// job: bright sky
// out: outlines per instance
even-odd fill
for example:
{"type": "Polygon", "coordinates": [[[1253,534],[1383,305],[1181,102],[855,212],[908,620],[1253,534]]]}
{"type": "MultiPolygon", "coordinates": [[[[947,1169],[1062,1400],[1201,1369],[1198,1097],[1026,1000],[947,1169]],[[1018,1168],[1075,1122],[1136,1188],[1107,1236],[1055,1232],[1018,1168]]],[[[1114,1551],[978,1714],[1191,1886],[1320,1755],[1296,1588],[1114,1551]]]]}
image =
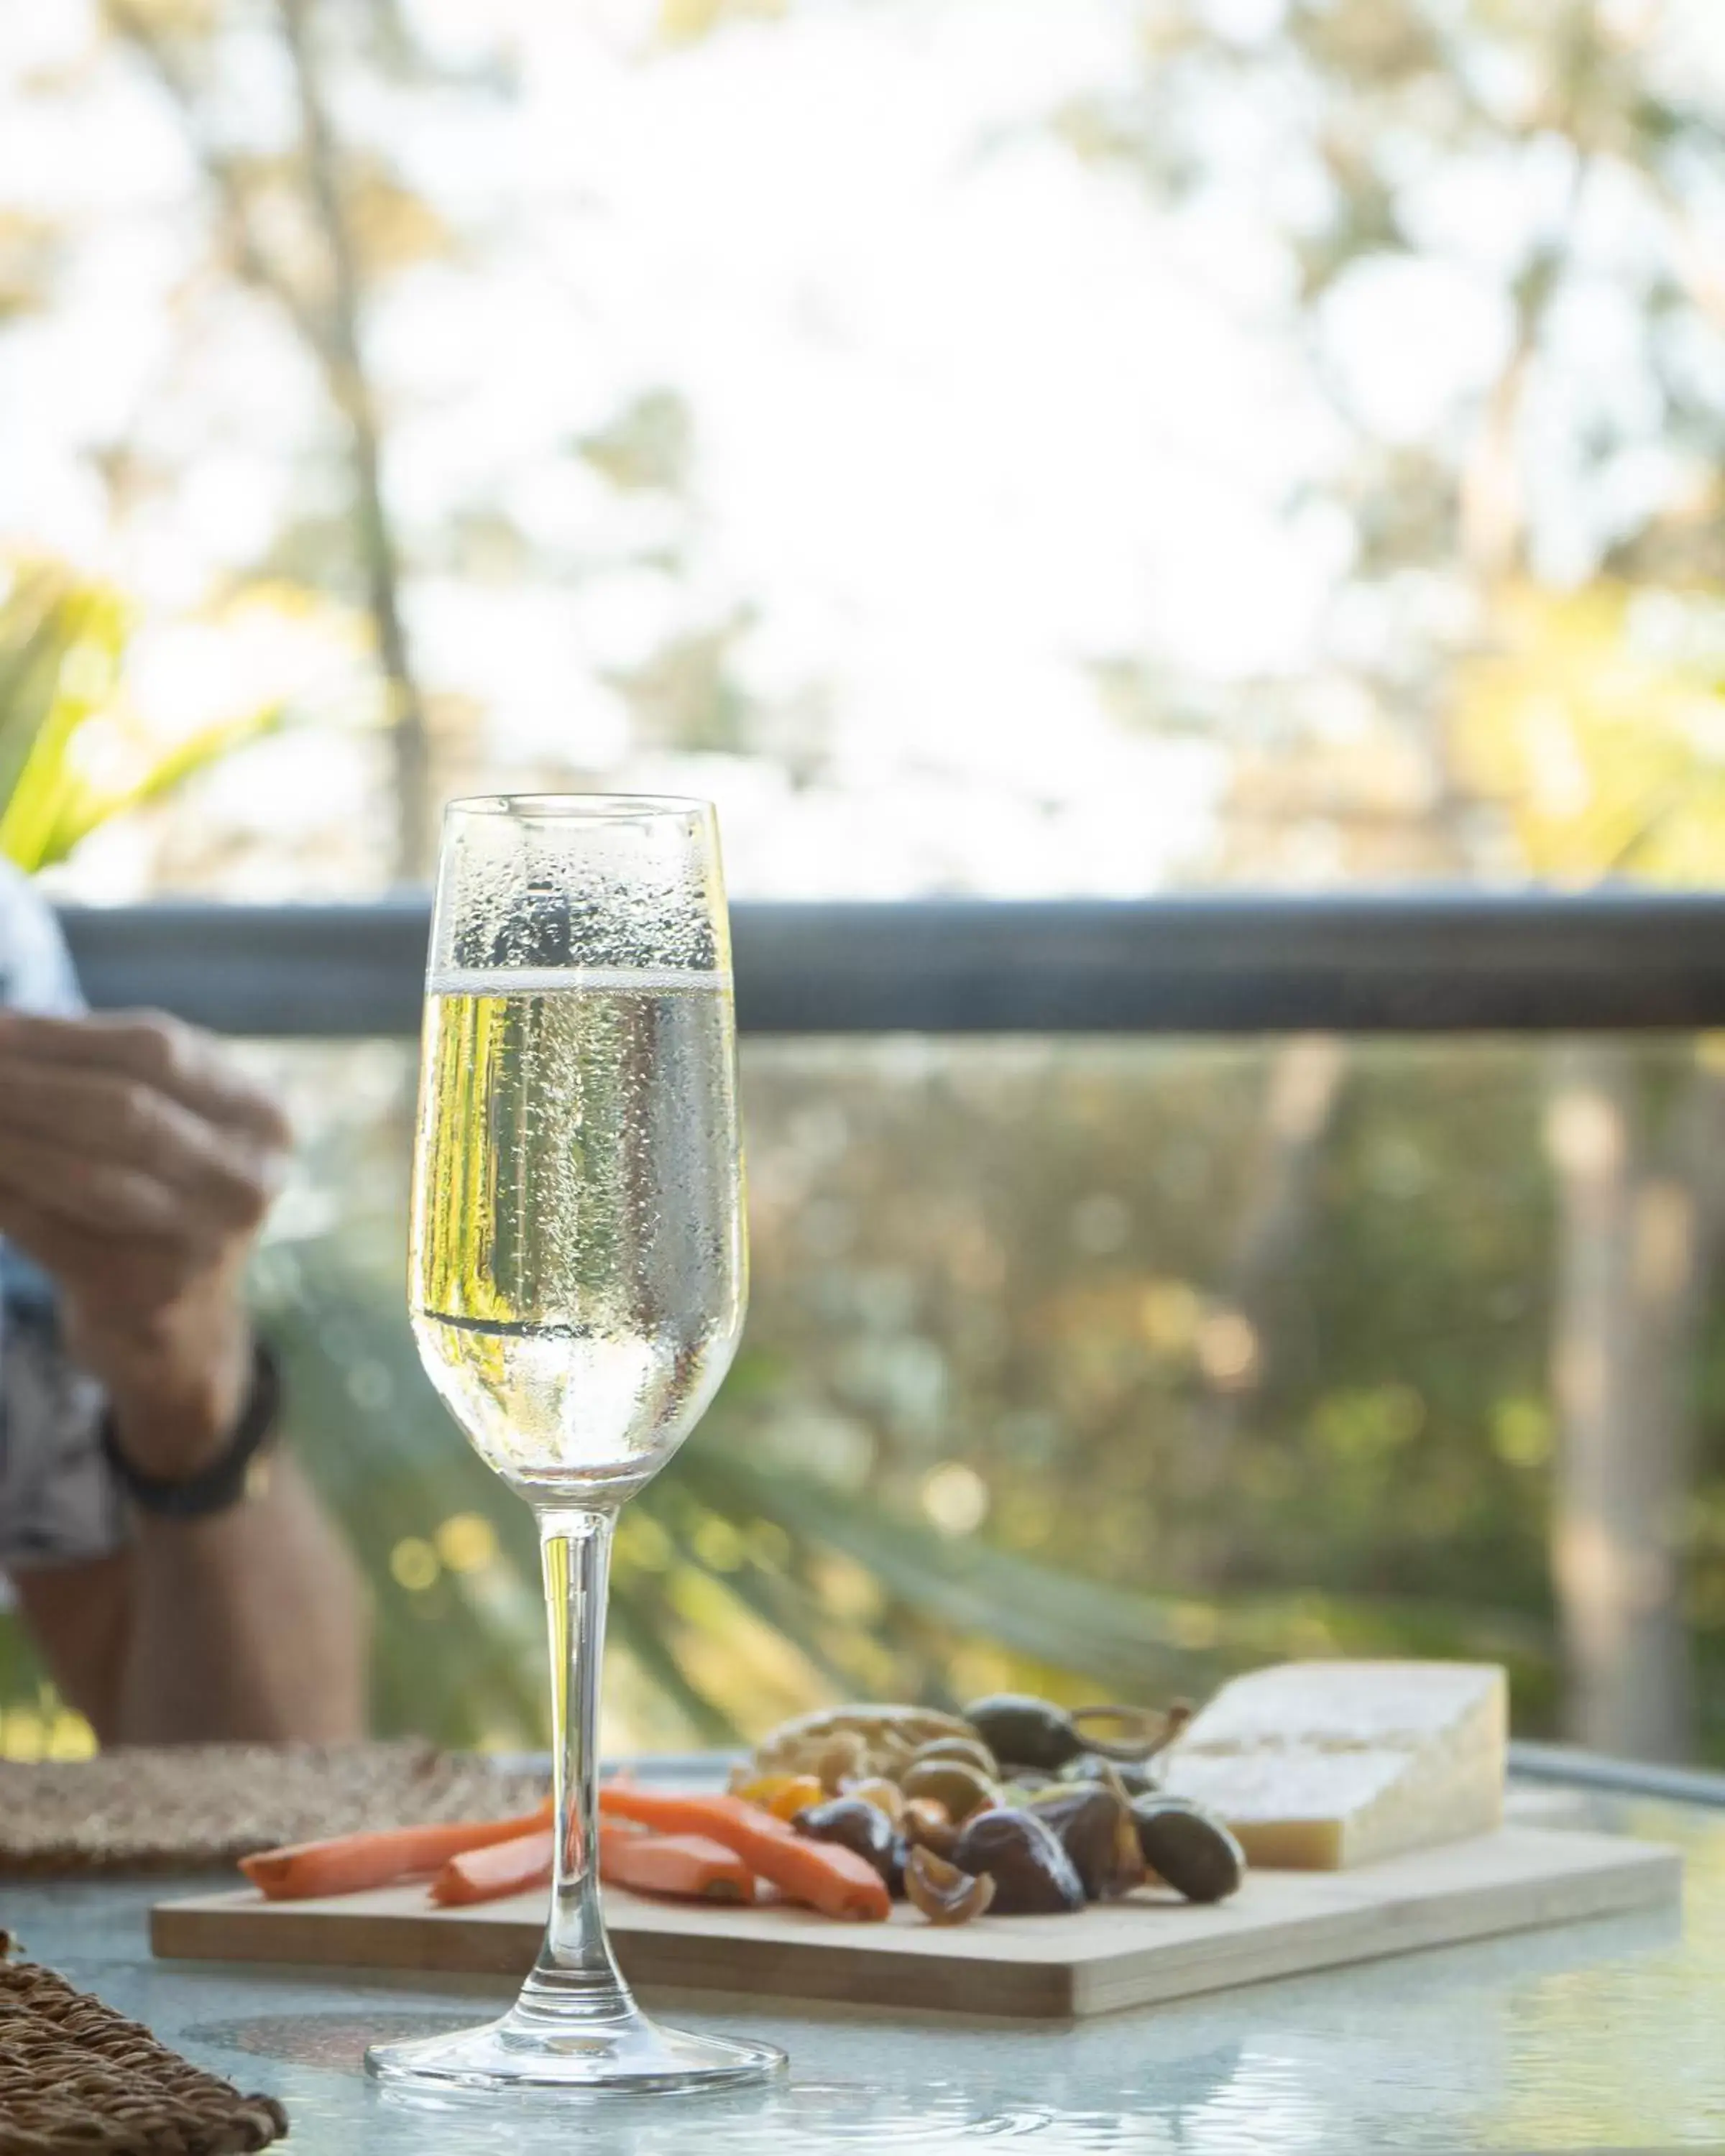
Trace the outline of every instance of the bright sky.
{"type": "MultiPolygon", "coordinates": [[[[462,259],[397,279],[375,307],[371,341],[391,414],[388,488],[415,562],[410,619],[427,682],[475,701],[495,783],[554,760],[585,776],[711,790],[725,815],[733,887],[757,893],[891,895],[922,888],[1132,894],[1168,881],[1203,850],[1223,767],[1219,750],[1126,733],[1097,696],[1092,665],[1125,654],[1214,682],[1309,670],[1352,532],[1336,511],[1286,505],[1331,468],[1337,439],[1300,354],[1275,331],[1282,269],[1249,210],[1254,186],[1298,187],[1269,123],[1237,116],[1227,162],[1238,182],[1174,217],[1120,177],[1081,165],[1045,125],[1068,95],[1128,84],[1135,65],[1131,0],[832,0],[672,53],[645,54],[645,0],[412,0],[410,17],[451,58],[506,33],[521,58],[521,98],[368,93],[342,113],[350,134],[377,134],[464,239],[462,259]],[[736,662],[751,690],[825,707],[833,767],[806,790],[768,760],[641,758],[606,674],[747,606],[756,618],[736,662]],[[693,413],[693,506],[619,494],[569,447],[661,385],[693,413]],[[501,507],[534,542],[529,572],[483,580],[438,566],[456,516],[501,507]]],[[[54,311],[0,335],[0,535],[110,569],[169,614],[260,554],[288,514],[341,501],[321,453],[321,397],[292,341],[256,303],[196,299],[194,339],[171,326],[201,258],[195,177],[166,109],[131,71],[110,64],[86,92],[79,129],[3,85],[80,49],[88,8],[0,11],[0,203],[76,214],[85,236],[54,311]],[[124,437],[181,476],[116,535],[83,453],[124,437]]],[[[1447,256],[1353,282],[1333,303],[1336,362],[1389,439],[1440,429],[1500,364],[1509,329],[1495,254],[1540,218],[1562,172],[1457,178],[1430,206],[1447,256]]],[[[351,705],[352,644],[305,632],[262,656],[218,638],[157,637],[147,691],[168,714],[275,683],[351,705]]],[[[290,744],[273,748],[266,802],[244,767],[213,797],[235,819],[316,831],[364,760],[290,744]]],[[[280,74],[264,44],[236,71],[235,123],[269,133],[282,125],[280,74]]],[[[87,870],[115,884],[141,871],[119,845],[87,870]]]]}

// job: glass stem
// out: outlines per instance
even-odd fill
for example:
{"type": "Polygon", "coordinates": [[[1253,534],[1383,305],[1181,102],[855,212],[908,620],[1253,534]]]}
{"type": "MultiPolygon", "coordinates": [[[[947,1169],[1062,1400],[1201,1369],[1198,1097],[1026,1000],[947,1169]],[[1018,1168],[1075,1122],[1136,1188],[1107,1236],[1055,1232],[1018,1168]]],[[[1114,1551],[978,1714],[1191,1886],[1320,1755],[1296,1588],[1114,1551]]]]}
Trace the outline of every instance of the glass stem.
{"type": "Polygon", "coordinates": [[[549,1625],[557,1833],[553,1889],[548,1926],[540,1957],[524,1988],[516,2014],[530,2020],[549,2015],[567,2029],[571,2020],[604,2026],[630,2018],[638,2011],[614,1963],[605,1933],[599,1895],[597,1825],[598,1707],[613,1516],[608,1512],[545,1509],[538,1516],[549,1625]]]}

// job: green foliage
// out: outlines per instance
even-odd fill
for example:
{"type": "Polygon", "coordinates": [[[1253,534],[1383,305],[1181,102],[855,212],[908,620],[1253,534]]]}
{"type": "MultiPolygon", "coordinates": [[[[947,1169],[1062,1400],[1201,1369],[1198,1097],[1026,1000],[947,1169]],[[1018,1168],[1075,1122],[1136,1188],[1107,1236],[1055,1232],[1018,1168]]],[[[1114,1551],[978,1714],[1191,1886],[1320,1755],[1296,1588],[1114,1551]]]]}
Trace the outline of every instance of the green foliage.
{"type": "MultiPolygon", "coordinates": [[[[820,1699],[860,1694],[954,1701],[998,1685],[1034,1685],[1065,1698],[1202,1693],[1231,1670],[1296,1653],[1404,1653],[1500,1657],[1512,1669],[1520,1727],[1553,1728],[1558,1686],[1543,1538],[1550,1465],[1543,1366],[1548,1195],[1537,1137],[1541,1070],[1525,1051],[1378,1051],[1361,1059],[1328,1153],[1311,1231],[1266,1307],[1262,1383],[1224,1428],[1199,1357],[1251,1173],[1237,1131],[1266,1068],[1250,1051],[990,1045],[935,1051],[775,1050],[747,1057],[757,1275],[748,1347],[697,1437],[624,1513],[614,1570],[611,1698],[614,1741],[673,1746],[746,1735],[820,1699]],[[935,1477],[958,1464],[982,1486],[987,1515],[975,1531],[942,1531],[926,1503],[935,1477]],[[1084,1204],[1101,1190],[1121,1199],[1123,1224],[1084,1204]]],[[[407,1130],[396,1117],[331,1127],[305,1165],[315,1188],[342,1194],[340,1235],[267,1251],[258,1282],[268,1325],[287,1353],[295,1440],[375,1583],[377,1718],[458,1743],[544,1740],[536,1557],[527,1512],[474,1458],[420,1372],[403,1317],[400,1227],[407,1130]]],[[[1697,1487],[1716,1491],[1725,1466],[1707,1456],[1697,1487]]]]}
{"type": "MultiPolygon", "coordinates": [[[[1274,1263],[1249,1264],[1255,1199],[1288,1164],[1262,1060],[1184,1047],[909,1049],[757,1058],[751,1079],[757,1291],[749,1349],[697,1440],[624,1517],[612,1625],[630,1731],[663,1742],[728,1735],[845,1691],[953,1699],[994,1681],[1154,1696],[1282,1653],[1399,1650],[1502,1655],[1514,1667],[1521,1727],[1553,1727],[1558,1691],[1546,1546],[1556,1431],[1547,1374],[1554,1229],[1538,1060],[1494,1048],[1354,1055],[1314,1137],[1274,1263]],[[956,1473],[981,1495],[974,1527],[942,1528],[930,1496],[956,1473]]],[[[1720,716],[1717,297],[1707,266],[1721,117],[1706,74],[1660,67],[1650,10],[1501,0],[1298,0],[1257,10],[1143,0],[1137,73],[1046,116],[1073,157],[1127,174],[1171,215],[1248,217],[1263,237],[1262,334],[1306,355],[1340,442],[1330,480],[1289,509],[1333,511],[1354,544],[1332,680],[1187,683],[1153,651],[1091,654],[1099,696],[1126,725],[1226,740],[1233,761],[1215,871],[1337,873],[1716,880],[1725,815],[1720,716]],[[1385,438],[1326,345],[1334,314],[1386,272],[1447,261],[1500,300],[1507,331],[1498,369],[1415,440],[1385,438]],[[1565,300],[1588,300],[1590,280],[1629,298],[1611,408],[1575,417],[1574,352],[1541,397],[1565,300]],[[1482,249],[1437,212],[1483,175],[1558,174],[1544,208],[1482,249]],[[1582,259],[1589,189],[1599,177],[1638,204],[1632,265],[1582,259]],[[1567,521],[1621,460],[1633,480],[1613,529],[1580,543],[1567,521]],[[1543,551],[1561,540],[1572,591],[1541,585],[1543,551]],[[1649,449],[1693,483],[1649,488],[1649,449]]],[[[466,1743],[543,1737],[536,1558],[526,1515],[480,1467],[428,1389],[401,1317],[403,1131],[334,1111],[312,1179],[341,1202],[339,1238],[268,1252],[259,1287],[290,1356],[299,1439],[377,1584],[379,1719],[466,1743]]],[[[15,583],[0,625],[0,842],[33,866],[270,722],[244,718],[104,793],[83,754],[112,723],[129,622],[116,595],[31,574],[15,583]]],[[[225,155],[218,69],[200,65],[228,13],[203,0],[110,0],[189,121],[242,280],[276,295],[324,367],[335,409],[372,420],[327,307],[340,219],[313,214],[309,147],[225,155]]],[[[743,678],[746,603],[611,678],[649,746],[789,757],[743,678]]],[[[1725,1334],[1699,1334],[1686,1610],[1697,1647],[1699,1748],[1725,1757],[1725,1334]]],[[[676,386],[653,385],[575,449],[608,484],[690,521],[698,444],[676,386]]],[[[341,157],[347,243],[367,281],[460,249],[383,146],[341,157]]],[[[408,16],[392,0],[325,14],[333,62],[363,47],[403,80],[418,74],[408,16]]],[[[660,42],[675,47],[791,12],[788,0],[662,0],[660,42]]],[[[376,552],[310,519],[277,543],[307,578],[377,576],[376,552]]],[[[53,235],[0,228],[0,308],[39,303],[53,235]]],[[[454,538],[502,578],[520,573],[527,541],[482,504],[454,538]]],[[[1635,1098],[1651,1128],[1688,1070],[1678,1048],[1647,1051],[1635,1098]]]]}
{"type": "MultiPolygon", "coordinates": [[[[1634,652],[1636,601],[1654,593],[1685,607],[1717,592],[1725,570],[1718,459],[1720,305],[1709,264],[1724,115],[1716,76],[1671,64],[1673,12],[1566,0],[1291,0],[1230,23],[1204,0],[1144,0],[1139,72],[1051,115],[1055,132],[1084,161],[1129,174],[1173,225],[1222,210],[1250,218],[1269,265],[1255,303],[1264,336],[1307,357],[1307,382],[1337,428],[1333,466],[1289,511],[1327,504],[1353,535],[1343,618],[1355,624],[1334,665],[1353,716],[1339,737],[1328,683],[1253,681],[1212,714],[1235,750],[1218,867],[1265,883],[1317,857],[1361,880],[1538,874],[1717,881],[1717,846],[1676,798],[1713,757],[1670,723],[1683,673],[1634,652]],[[1346,364],[1341,323],[1352,303],[1392,312],[1430,276],[1497,309],[1505,332],[1497,357],[1458,370],[1447,407],[1404,433],[1385,423],[1373,394],[1396,363],[1346,364]],[[1517,737],[1537,706],[1548,731],[1574,724],[1592,734],[1593,816],[1563,815],[1562,841],[1539,808],[1541,753],[1517,737]],[[1612,354],[1589,382],[1575,325],[1595,305],[1614,321],[1612,354]],[[1634,660],[1651,702],[1645,728],[1624,693],[1606,742],[1602,699],[1634,660]],[[1613,204],[1634,200],[1642,238],[1633,264],[1612,239],[1613,204]],[[1501,207],[1502,230],[1487,236],[1487,211],[1449,213],[1474,191],[1501,207]],[[1659,467],[1661,482],[1629,490],[1627,474],[1659,467]],[[1674,820],[1696,840],[1676,859],[1674,820]]],[[[1137,722],[1194,697],[1178,681],[1158,680],[1137,722]]],[[[1109,654],[1117,682],[1137,657],[1109,654]]]]}
{"type": "Polygon", "coordinates": [[[135,624],[131,603],[111,586],[79,579],[54,565],[36,564],[17,567],[0,603],[0,852],[31,873],[63,860],[91,833],[120,816],[162,798],[232,752],[280,726],[283,711],[274,705],[213,722],[164,746],[153,741],[130,710],[124,690],[124,663],[135,624]]]}
{"type": "Polygon", "coordinates": [[[1725,851],[1725,604],[1696,594],[1649,595],[1603,581],[1568,594],[1522,588],[1501,608],[1495,646],[1461,670],[1455,723],[1458,748],[1481,793],[1500,799],[1515,824],[1523,857],[1544,881],[1590,882],[1604,873],[1701,887],[1717,886],[1725,851]]]}
{"type": "Polygon", "coordinates": [[[636,667],[611,670],[603,678],[621,694],[629,710],[635,737],[644,744],[703,752],[737,752],[747,747],[751,702],[735,678],[735,649],[753,624],[751,612],[744,608],[721,623],[675,637],[636,667]]]}
{"type": "Polygon", "coordinates": [[[658,386],[634,396],[606,425],[582,438],[577,444],[580,455],[615,486],[625,491],[676,491],[688,484],[693,449],[692,418],[685,399],[674,389],[658,386]]]}

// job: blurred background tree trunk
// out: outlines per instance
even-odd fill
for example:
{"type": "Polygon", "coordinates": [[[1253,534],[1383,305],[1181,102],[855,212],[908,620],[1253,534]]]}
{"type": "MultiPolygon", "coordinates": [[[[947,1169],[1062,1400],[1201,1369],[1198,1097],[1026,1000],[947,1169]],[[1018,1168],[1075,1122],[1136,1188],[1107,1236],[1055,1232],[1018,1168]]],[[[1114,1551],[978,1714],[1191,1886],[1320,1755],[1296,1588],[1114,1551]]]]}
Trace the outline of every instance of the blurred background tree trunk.
{"type": "Polygon", "coordinates": [[[1693,1728],[1690,1640],[1684,1609],[1684,1517],[1697,1432],[1695,1383],[1707,1292],[1717,1237],[1720,1141],[1725,1135],[1725,1087],[1706,1064],[1698,1064],[1671,1115],[1666,1143],[1656,1151],[1633,1076],[1632,1050],[1618,1042],[1568,1046],[1555,1057],[1547,1129],[1558,1202],[1552,1386],[1558,1418],[1553,1548],[1571,1735],[1599,1750],[1660,1759],[1687,1757],[1693,1728]]]}
{"type": "Polygon", "coordinates": [[[328,261],[327,301],[317,346],[331,397],[348,427],[357,541],[367,580],[367,596],[386,690],[396,809],[395,876],[401,883],[428,880],[431,868],[432,821],[430,745],[423,700],[412,661],[403,610],[398,551],[383,491],[381,420],[361,340],[362,289],[335,139],[319,61],[312,0],[278,0],[278,13],[294,72],[305,182],[328,261]]]}
{"type": "Polygon", "coordinates": [[[1349,1069],[1348,1045],[1336,1035],[1300,1035],[1276,1047],[1267,1064],[1255,1133],[1243,1140],[1251,1149],[1252,1168],[1216,1303],[1199,1336],[1199,1363],[1208,1394],[1177,1478],[1181,1498],[1193,1511],[1193,1524],[1178,1544],[1183,1576],[1213,1583],[1226,1576],[1231,1539],[1224,1492],[1240,1437],[1255,1407],[1300,1356],[1302,1333],[1310,1337],[1302,1273],[1318,1233],[1321,1174],[1349,1069]]]}

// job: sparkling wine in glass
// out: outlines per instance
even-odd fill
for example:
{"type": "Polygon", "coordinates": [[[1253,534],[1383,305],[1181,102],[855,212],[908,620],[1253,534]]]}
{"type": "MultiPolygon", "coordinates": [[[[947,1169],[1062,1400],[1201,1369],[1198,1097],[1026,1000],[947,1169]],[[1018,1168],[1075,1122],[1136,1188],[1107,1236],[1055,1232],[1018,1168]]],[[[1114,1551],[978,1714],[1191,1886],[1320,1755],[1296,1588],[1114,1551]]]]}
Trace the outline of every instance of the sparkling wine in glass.
{"type": "Polygon", "coordinates": [[[699,1419],[732,1359],[742,1323],[747,1286],[728,931],[714,816],[706,803],[657,797],[522,796],[458,801],[446,811],[432,932],[414,1168],[410,1298],[419,1353],[438,1390],[480,1456],[533,1507],[540,1526],[551,1642],[557,1832],[556,1874],[545,1943],[515,2005],[501,2020],[455,2034],[372,2047],[367,2065],[384,2082],[430,2088],[669,2091],[742,2085],[775,2072],[784,2062],[770,2046],[662,2029],[642,2014],[615,1965],[605,1933],[596,1872],[597,1709],[609,1547],[617,1509],[661,1467],[699,1419]]]}

